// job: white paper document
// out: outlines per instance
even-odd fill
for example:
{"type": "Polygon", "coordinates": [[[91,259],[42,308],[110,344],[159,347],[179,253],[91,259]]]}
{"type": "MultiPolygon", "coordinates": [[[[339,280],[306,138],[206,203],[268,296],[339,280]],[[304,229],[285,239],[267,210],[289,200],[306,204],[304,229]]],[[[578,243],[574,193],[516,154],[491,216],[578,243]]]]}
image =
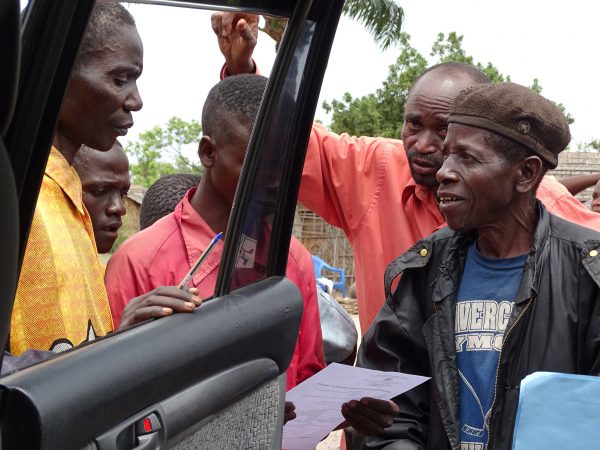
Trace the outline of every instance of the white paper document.
{"type": "Polygon", "coordinates": [[[284,425],[282,449],[291,450],[313,450],[323,437],[344,421],[341,411],[343,403],[353,400],[358,400],[364,397],[371,397],[379,399],[390,399],[416,387],[430,378],[393,372],[385,372],[355,367],[333,363],[299,385],[290,390],[286,395],[286,401],[292,401],[295,406],[296,418],[284,425]]]}

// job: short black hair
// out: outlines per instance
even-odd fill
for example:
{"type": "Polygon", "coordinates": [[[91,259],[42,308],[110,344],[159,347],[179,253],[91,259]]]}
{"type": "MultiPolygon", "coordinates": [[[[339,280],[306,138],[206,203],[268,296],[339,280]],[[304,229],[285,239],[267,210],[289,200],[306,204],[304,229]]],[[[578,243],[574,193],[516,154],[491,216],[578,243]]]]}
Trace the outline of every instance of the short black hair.
{"type": "MultiPolygon", "coordinates": [[[[76,154],[72,164],[79,174],[81,170],[85,171],[94,169],[90,167],[90,157],[94,156],[97,152],[102,153],[106,153],[92,148],[85,145],[82,145],[79,150],[76,154]]],[[[120,150],[124,158],[129,162],[129,159],[123,148],[122,144],[117,140],[115,142],[109,151],[111,151],[114,149],[120,150]]],[[[92,161],[92,164],[95,164],[95,161],[92,161]]]]}
{"type": "Polygon", "coordinates": [[[433,72],[442,72],[448,75],[463,75],[468,77],[475,84],[485,84],[491,82],[490,78],[482,71],[478,68],[470,64],[456,61],[449,61],[434,65],[428,68],[419,75],[414,82],[413,86],[423,77],[427,74],[433,72]]]}
{"type": "Polygon", "coordinates": [[[263,76],[252,74],[242,74],[228,77],[222,80],[211,89],[204,104],[201,121],[203,134],[211,136],[224,127],[233,119],[244,119],[249,126],[254,123],[268,80],[263,76]]]}
{"type": "Polygon", "coordinates": [[[135,21],[133,17],[125,7],[116,2],[107,2],[97,1],[93,9],[87,27],[81,43],[77,59],[77,63],[81,63],[89,54],[98,50],[108,39],[117,25],[124,25],[135,26],[135,21]]]}
{"type": "Polygon", "coordinates": [[[181,200],[186,192],[193,187],[198,186],[201,179],[201,175],[180,173],[163,176],[150,186],[143,199],[140,211],[140,229],[144,229],[152,225],[158,220],[174,211],[176,206],[181,200]]]}

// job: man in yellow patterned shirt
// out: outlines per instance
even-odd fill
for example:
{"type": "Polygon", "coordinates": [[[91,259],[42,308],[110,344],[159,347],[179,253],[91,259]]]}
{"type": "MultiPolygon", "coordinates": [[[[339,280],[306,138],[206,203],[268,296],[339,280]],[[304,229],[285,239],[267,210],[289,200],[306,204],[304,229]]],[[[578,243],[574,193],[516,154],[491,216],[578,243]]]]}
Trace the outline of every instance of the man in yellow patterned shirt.
{"type": "Polygon", "coordinates": [[[143,105],[135,83],[142,70],[143,50],[133,17],[121,5],[114,3],[98,3],[92,13],[65,96],[34,215],[22,266],[11,322],[10,352],[18,355],[28,349],[63,351],[113,331],[113,325],[103,280],[103,269],[98,259],[91,219],[82,201],[82,191],[80,179],[71,164],[82,143],[105,152],[110,149],[119,135],[124,135],[133,123],[131,113],[140,109],[143,105]]]}
{"type": "MultiPolygon", "coordinates": [[[[124,135],[133,124],[132,112],[141,109],[142,105],[136,82],[142,71],[143,47],[132,16],[120,4],[99,2],[93,10],[66,92],[40,192],[24,257],[11,322],[10,351],[17,356],[29,349],[63,351],[111,332],[113,325],[103,280],[103,270],[98,258],[91,219],[83,203],[81,181],[71,165],[82,144],[101,151],[109,151],[118,136],[124,135]]],[[[191,311],[200,301],[193,293],[171,288],[162,288],[137,299],[140,309],[136,321],[180,311],[191,311]]]]}

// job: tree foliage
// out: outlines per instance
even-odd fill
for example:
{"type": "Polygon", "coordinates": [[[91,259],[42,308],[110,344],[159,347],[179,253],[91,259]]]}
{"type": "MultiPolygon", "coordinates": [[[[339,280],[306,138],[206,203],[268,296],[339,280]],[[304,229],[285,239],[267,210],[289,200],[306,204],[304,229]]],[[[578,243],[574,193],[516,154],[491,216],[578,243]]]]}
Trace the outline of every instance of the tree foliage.
{"type": "MultiPolygon", "coordinates": [[[[440,32],[431,48],[430,61],[410,45],[410,36],[403,32],[400,38],[401,52],[394,64],[390,65],[388,75],[382,86],[376,92],[356,99],[349,92],[345,93],[341,99],[326,101],[322,105],[325,111],[332,114],[331,129],[338,134],[344,132],[354,135],[377,136],[393,138],[399,138],[401,134],[405,106],[410,88],[418,76],[431,64],[452,61],[464,62],[478,67],[494,82],[511,81],[510,76],[502,74],[499,69],[490,62],[485,63],[475,62],[473,57],[467,54],[463,47],[463,36],[451,31],[448,35],[440,32]]],[[[532,81],[532,88],[540,93],[542,89],[537,78],[532,81]]],[[[573,117],[567,112],[562,104],[558,104],[570,123],[574,121],[573,117]]]]}
{"type": "Polygon", "coordinates": [[[373,37],[382,50],[385,50],[394,44],[400,42],[402,35],[401,28],[404,18],[404,12],[402,8],[392,0],[346,0],[345,4],[343,8],[343,13],[362,24],[365,28],[373,37]]]}
{"type": "Polygon", "coordinates": [[[594,139],[590,141],[582,144],[578,144],[578,149],[581,151],[588,151],[595,152],[600,151],[600,139],[594,139]]]}
{"type": "Polygon", "coordinates": [[[140,133],[137,140],[126,144],[124,150],[133,160],[130,166],[133,183],[148,187],[162,176],[174,173],[201,173],[203,168],[200,163],[186,156],[185,149],[198,143],[201,132],[201,125],[197,120],[186,121],[177,117],[171,117],[164,126],[156,126],[144,132],[140,133]]]}

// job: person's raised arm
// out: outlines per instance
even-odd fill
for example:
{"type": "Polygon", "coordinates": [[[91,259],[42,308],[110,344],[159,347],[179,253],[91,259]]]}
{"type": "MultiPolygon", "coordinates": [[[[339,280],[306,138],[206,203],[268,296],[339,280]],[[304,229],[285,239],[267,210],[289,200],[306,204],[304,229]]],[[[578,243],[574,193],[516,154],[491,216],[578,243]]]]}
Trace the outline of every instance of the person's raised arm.
{"type": "Polygon", "coordinates": [[[600,181],[600,173],[596,174],[591,174],[575,176],[561,179],[557,180],[562,184],[563,184],[572,195],[576,195],[587,188],[594,186],[600,181]]]}
{"type": "Polygon", "coordinates": [[[552,176],[545,176],[539,186],[536,194],[538,199],[541,200],[549,212],[569,221],[573,222],[585,227],[600,231],[600,214],[594,212],[587,208],[578,200],[570,194],[566,187],[552,176]]]}
{"type": "Polygon", "coordinates": [[[338,135],[329,131],[322,125],[315,123],[313,125],[304,165],[298,201],[323,218],[332,225],[343,229],[348,236],[359,229],[368,213],[379,199],[379,195],[386,183],[392,182],[398,184],[398,192],[402,191],[401,186],[406,182],[401,173],[409,173],[404,150],[400,140],[350,136],[346,134],[338,135]]]}
{"type": "Polygon", "coordinates": [[[254,49],[257,43],[258,33],[258,16],[253,14],[249,14],[222,12],[217,12],[212,14],[211,19],[211,26],[217,37],[219,47],[225,59],[225,64],[221,72],[221,78],[232,75],[250,73],[256,73],[256,65],[252,57],[254,49]]]}

